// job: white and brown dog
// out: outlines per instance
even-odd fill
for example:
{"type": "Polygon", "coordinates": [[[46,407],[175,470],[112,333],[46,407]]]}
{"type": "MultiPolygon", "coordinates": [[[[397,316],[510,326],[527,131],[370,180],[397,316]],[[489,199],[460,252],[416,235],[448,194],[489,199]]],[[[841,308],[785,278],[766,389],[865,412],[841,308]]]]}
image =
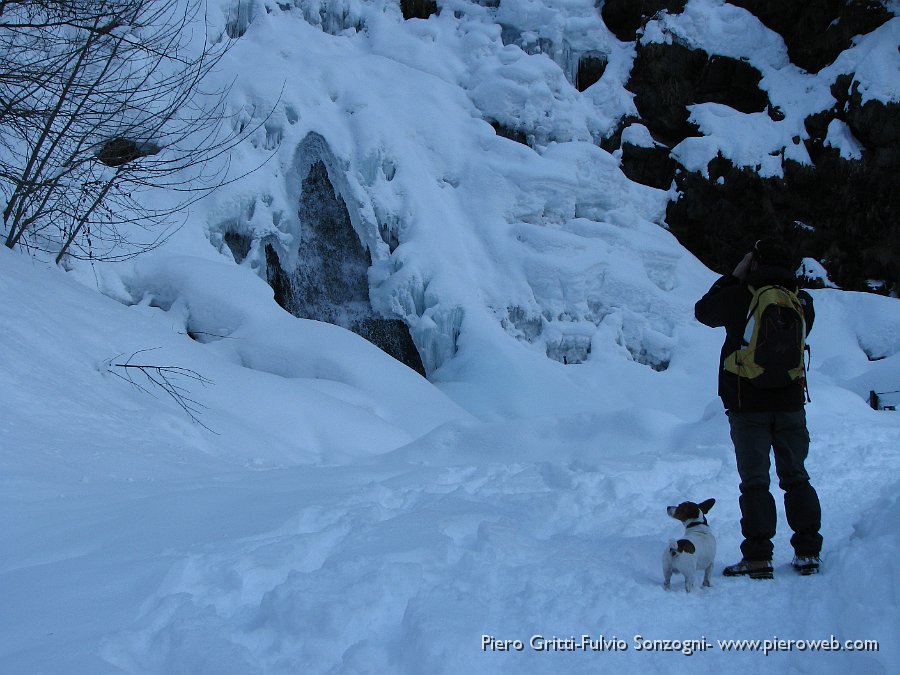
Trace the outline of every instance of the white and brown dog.
{"type": "Polygon", "coordinates": [[[685,579],[685,591],[690,592],[693,587],[697,570],[704,570],[703,586],[710,586],[710,579],[716,551],[716,541],[708,525],[706,515],[715,503],[715,499],[708,499],[698,504],[691,502],[684,502],[676,506],[667,507],[668,515],[682,522],[685,527],[684,537],[677,540],[671,540],[663,555],[664,588],[669,589],[673,571],[681,572],[685,579]]]}

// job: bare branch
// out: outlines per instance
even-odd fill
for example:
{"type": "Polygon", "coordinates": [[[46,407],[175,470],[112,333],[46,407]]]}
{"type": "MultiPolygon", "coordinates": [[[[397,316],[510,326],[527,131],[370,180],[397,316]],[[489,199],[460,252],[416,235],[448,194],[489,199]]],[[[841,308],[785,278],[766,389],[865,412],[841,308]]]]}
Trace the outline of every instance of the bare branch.
{"type": "Polygon", "coordinates": [[[225,101],[230,87],[204,93],[200,85],[229,49],[229,41],[192,43],[192,25],[203,20],[203,0],[14,0],[0,1],[0,207],[5,245],[52,253],[59,263],[66,257],[111,260],[125,259],[160,245],[179,224],[178,213],[227,181],[230,151],[266,122],[267,114],[252,127],[226,131],[225,101]],[[164,208],[151,208],[139,198],[143,191],[161,189],[179,197],[164,208]],[[142,231],[158,230],[160,234],[142,241],[131,239],[142,231]]]}
{"type": "Polygon", "coordinates": [[[160,390],[177,403],[191,420],[213,433],[217,433],[200,420],[199,416],[206,407],[191,397],[191,392],[179,383],[179,380],[194,381],[204,386],[213,385],[212,381],[192,369],[176,366],[166,366],[143,363],[134,363],[133,360],[137,355],[155,350],[155,348],[139,350],[133,353],[122,363],[114,363],[121,355],[114,357],[106,362],[108,372],[127,382],[137,390],[155,397],[152,390],[160,390]],[[117,372],[111,368],[121,368],[123,372],[117,372]],[[142,381],[136,381],[134,377],[141,377],[142,381]]]}

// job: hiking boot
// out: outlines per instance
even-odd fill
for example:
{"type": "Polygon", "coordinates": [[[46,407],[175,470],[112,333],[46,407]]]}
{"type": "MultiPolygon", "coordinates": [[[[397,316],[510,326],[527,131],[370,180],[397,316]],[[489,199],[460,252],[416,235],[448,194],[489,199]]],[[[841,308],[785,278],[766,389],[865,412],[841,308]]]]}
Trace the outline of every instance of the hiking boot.
{"type": "Polygon", "coordinates": [[[821,561],[819,556],[801,556],[795,555],[791,563],[793,568],[800,574],[804,576],[818,573],[821,561]]]}
{"type": "Polygon", "coordinates": [[[742,560],[740,562],[725,567],[723,571],[724,576],[748,576],[753,579],[773,579],[773,568],[770,560],[766,560],[754,561],[742,560]]]}

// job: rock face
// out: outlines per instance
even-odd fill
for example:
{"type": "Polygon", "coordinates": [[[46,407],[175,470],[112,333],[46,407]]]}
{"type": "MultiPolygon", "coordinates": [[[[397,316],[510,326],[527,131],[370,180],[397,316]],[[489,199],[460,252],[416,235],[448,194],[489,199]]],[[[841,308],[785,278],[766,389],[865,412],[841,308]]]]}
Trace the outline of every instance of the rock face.
{"type": "MultiPolygon", "coordinates": [[[[627,85],[639,115],[621,120],[618,130],[603,141],[602,147],[619,155],[622,169],[631,180],[665,190],[674,183],[679,195],[668,206],[666,221],[679,240],[709,266],[720,273],[728,272],[756,238],[777,233],[795,246],[800,256],[817,258],[825,267],[832,281],[847,289],[900,293],[900,161],[900,105],[862,96],[855,73],[835,75],[831,90],[835,105],[805,118],[805,132],[768,152],[782,175],[762,172],[759,165],[738,166],[720,154],[700,170],[686,170],[671,151],[683,141],[704,136],[692,117],[690,105],[716,103],[748,116],[763,112],[774,122],[784,121],[786,113],[772,103],[761,85],[763,74],[747,61],[707,53],[677,38],[644,42],[640,36],[657,11],[675,15],[684,10],[685,3],[657,2],[605,2],[600,16],[620,40],[634,41],[636,55],[627,85]],[[647,128],[653,140],[637,144],[621,132],[633,123],[647,128]]],[[[729,4],[745,9],[784,39],[791,62],[810,73],[819,72],[853,44],[853,37],[871,32],[893,17],[881,2],[865,0],[814,0],[798,3],[769,0],[728,0],[729,4]]]]}
{"type": "Polygon", "coordinates": [[[601,16],[606,24],[618,39],[625,42],[634,40],[639,29],[645,24],[648,19],[663,9],[671,13],[680,13],[684,9],[687,0],[606,0],[601,8],[601,16]]]}
{"type": "Polygon", "coordinates": [[[365,338],[395,358],[424,375],[425,370],[405,324],[401,320],[384,318],[375,313],[369,301],[368,275],[371,259],[352,227],[346,204],[337,194],[322,159],[313,163],[303,181],[299,207],[299,217],[301,225],[301,241],[297,257],[298,263],[294,271],[286,272],[271,245],[266,248],[267,275],[279,303],[295,316],[323,321],[347,328],[365,338]]]}
{"type": "Polygon", "coordinates": [[[652,147],[644,147],[625,142],[621,145],[622,153],[622,170],[630,179],[640,183],[661,189],[669,189],[680,165],[670,157],[667,147],[660,145],[652,147]]]}
{"type": "Polygon", "coordinates": [[[407,20],[416,18],[419,19],[426,19],[430,16],[438,13],[438,7],[435,0],[400,0],[400,4],[403,17],[407,20]]]}
{"type": "Polygon", "coordinates": [[[758,237],[778,234],[804,255],[822,261],[832,281],[847,289],[891,291],[900,279],[900,234],[895,226],[900,208],[898,167],[886,169],[878,166],[874,158],[845,159],[835,150],[814,142],[809,144],[815,167],[786,161],[784,178],[763,178],[749,168],[735,168],[728,159],[720,158],[710,163],[709,178],[693,172],[685,172],[675,178],[681,197],[671,204],[667,212],[667,223],[681,242],[717,271],[727,272],[758,237]],[[884,280],[884,285],[872,285],[871,280],[884,280]]]}
{"type": "Polygon", "coordinates": [[[363,246],[352,225],[347,207],[330,179],[323,159],[314,159],[302,181],[298,209],[302,237],[296,255],[284,255],[282,244],[270,236],[256,242],[252,236],[230,228],[237,227],[235,223],[225,225],[222,240],[238,264],[250,257],[262,258],[261,267],[279,305],[295,316],[335,324],[355,332],[422,375],[426,374],[421,357],[405,323],[399,319],[385,318],[374,310],[369,299],[368,271],[371,266],[371,259],[367,248],[363,246]],[[286,260],[297,260],[295,265],[288,264],[286,260]]]}
{"type": "Polygon", "coordinates": [[[371,312],[368,299],[367,271],[370,264],[367,254],[351,226],[345,205],[336,195],[323,162],[319,160],[311,166],[302,186],[299,214],[302,229],[298,257],[298,265],[291,278],[292,292],[288,309],[295,315],[349,327],[354,325],[371,312]]]}
{"type": "Polygon", "coordinates": [[[768,96],[758,87],[762,74],[747,63],[722,56],[711,56],[701,50],[691,49],[676,43],[668,44],[652,43],[638,46],[638,52],[627,87],[635,94],[635,104],[646,125],[658,140],[672,147],[686,137],[700,135],[697,127],[688,121],[688,104],[712,102],[727,105],[742,112],[762,112],[769,106],[768,96]]]}
{"type": "Polygon", "coordinates": [[[600,80],[607,66],[607,60],[602,54],[588,53],[580,57],[578,64],[574,83],[578,91],[584,91],[600,80]]]}
{"type": "Polygon", "coordinates": [[[854,36],[871,32],[892,17],[883,4],[875,0],[807,0],[803,2],[787,2],[783,0],[726,0],[731,4],[747,9],[772,30],[781,35],[785,42],[791,62],[810,72],[817,72],[834,61],[841,52],[849,47],[854,36]]]}
{"type": "MultiPolygon", "coordinates": [[[[900,103],[885,104],[876,100],[869,100],[863,103],[857,82],[849,75],[838,76],[832,92],[838,102],[829,112],[833,119],[839,119],[846,123],[853,134],[867,149],[871,149],[871,162],[879,169],[896,171],[900,165],[900,103]]],[[[808,120],[806,129],[810,130],[808,120]]]]}
{"type": "Polygon", "coordinates": [[[136,141],[128,138],[116,137],[105,142],[99,149],[96,155],[97,160],[110,167],[118,167],[139,158],[157,154],[161,149],[153,143],[136,141]]]}

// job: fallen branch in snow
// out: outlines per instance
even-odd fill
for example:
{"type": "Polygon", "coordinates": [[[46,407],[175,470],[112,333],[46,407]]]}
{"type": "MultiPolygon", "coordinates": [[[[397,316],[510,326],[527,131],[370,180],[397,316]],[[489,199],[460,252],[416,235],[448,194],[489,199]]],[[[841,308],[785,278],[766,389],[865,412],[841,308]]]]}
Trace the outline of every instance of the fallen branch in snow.
{"type": "Polygon", "coordinates": [[[194,336],[206,336],[215,338],[220,339],[238,339],[233,336],[207,332],[201,331],[177,331],[177,334],[187,336],[196,341],[198,339],[194,336]]]}
{"type": "Polygon", "coordinates": [[[178,384],[176,380],[183,379],[192,380],[204,386],[214,383],[196,371],[187,368],[176,366],[167,366],[132,362],[137,355],[154,350],[152,349],[142,349],[133,353],[122,363],[114,363],[122,354],[116,356],[106,362],[107,371],[119,378],[124,380],[140,391],[155,397],[152,391],[134,379],[135,373],[140,373],[145,377],[151,388],[155,387],[162,390],[181,407],[191,420],[213,433],[217,433],[201,421],[198,417],[206,407],[189,396],[189,390],[178,384]],[[124,375],[117,372],[111,368],[123,368],[124,375]]]}

